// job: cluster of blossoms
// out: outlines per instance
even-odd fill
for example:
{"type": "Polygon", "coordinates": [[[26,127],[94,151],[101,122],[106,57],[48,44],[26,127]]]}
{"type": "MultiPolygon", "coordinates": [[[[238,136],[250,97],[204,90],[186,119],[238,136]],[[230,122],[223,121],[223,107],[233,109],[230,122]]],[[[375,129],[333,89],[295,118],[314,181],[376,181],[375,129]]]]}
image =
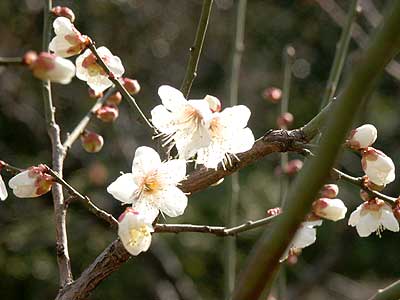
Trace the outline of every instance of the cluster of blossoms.
{"type": "Polygon", "coordinates": [[[159,88],[158,93],[163,103],[157,106],[151,111],[152,121],[155,126],[161,133],[164,137],[165,145],[176,146],[180,158],[184,159],[188,159],[196,155],[196,164],[202,164],[208,168],[217,169],[219,162],[224,167],[232,162],[231,155],[237,158],[235,154],[247,151],[252,147],[255,141],[252,131],[247,126],[246,128],[251,112],[245,105],[240,105],[226,108],[221,111],[221,103],[216,97],[208,95],[202,99],[190,100],[186,100],[183,94],[178,90],[170,86],[164,85],[159,88]]]}
{"type": "MultiPolygon", "coordinates": [[[[373,125],[365,124],[352,131],[346,144],[353,149],[360,152],[362,156],[361,164],[366,176],[364,177],[366,186],[372,190],[382,190],[388,184],[394,181],[395,177],[395,167],[391,158],[386,155],[381,151],[371,147],[377,138],[377,130],[373,125]]],[[[399,224],[393,212],[392,206],[380,199],[373,197],[371,198],[368,193],[361,191],[361,198],[365,201],[351,214],[348,224],[356,227],[358,234],[362,237],[366,237],[375,232],[379,235],[385,228],[395,232],[399,231],[399,224]]]]}

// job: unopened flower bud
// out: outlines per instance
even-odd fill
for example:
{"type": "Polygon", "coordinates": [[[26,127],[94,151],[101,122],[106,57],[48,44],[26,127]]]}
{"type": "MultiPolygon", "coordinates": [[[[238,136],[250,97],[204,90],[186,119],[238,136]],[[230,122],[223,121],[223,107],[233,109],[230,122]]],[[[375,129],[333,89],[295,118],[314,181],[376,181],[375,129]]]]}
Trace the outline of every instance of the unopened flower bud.
{"type": "Polygon", "coordinates": [[[123,85],[128,92],[129,94],[134,95],[138,93],[139,93],[140,89],[141,89],[140,85],[137,80],[132,79],[128,78],[122,78],[123,84],[123,85]]]}
{"type": "Polygon", "coordinates": [[[372,196],[366,191],[362,189],[360,191],[360,196],[362,200],[367,202],[368,201],[376,197],[372,196]]]}
{"type": "Polygon", "coordinates": [[[221,110],[221,103],[219,99],[217,97],[209,95],[206,95],[204,99],[208,104],[211,111],[214,112],[220,112],[221,110]]]}
{"type": "Polygon", "coordinates": [[[81,142],[83,147],[87,152],[91,153],[95,153],[99,152],[102,148],[104,144],[104,140],[102,136],[94,132],[92,132],[87,130],[82,133],[81,138],[81,142]]]}
{"type": "Polygon", "coordinates": [[[101,92],[97,91],[97,92],[94,90],[90,88],[88,88],[88,93],[90,98],[95,99],[97,99],[103,97],[103,92],[99,91],[101,92]]]}
{"type": "Polygon", "coordinates": [[[46,173],[48,169],[43,165],[38,165],[40,166],[30,168],[18,174],[9,180],[9,185],[16,197],[25,198],[37,197],[42,195],[50,191],[53,183],[53,177],[46,173]]]}
{"type": "Polygon", "coordinates": [[[286,174],[289,175],[293,175],[300,171],[303,166],[303,162],[302,161],[298,159],[293,159],[295,160],[290,160],[284,168],[286,174]]]}
{"type": "Polygon", "coordinates": [[[398,205],[396,205],[393,209],[393,213],[396,219],[400,221],[400,206],[398,205]]]}
{"type": "Polygon", "coordinates": [[[344,204],[342,200],[338,199],[325,198],[321,198],[313,202],[313,211],[317,216],[334,221],[337,221],[344,218],[347,211],[347,207],[344,204]]]}
{"type": "Polygon", "coordinates": [[[120,92],[119,93],[118,91],[113,94],[107,99],[107,103],[113,105],[118,105],[120,104],[122,100],[122,96],[120,92]]]}
{"type": "Polygon", "coordinates": [[[392,182],[395,178],[395,167],[393,162],[391,158],[386,155],[381,151],[371,147],[369,147],[365,150],[363,150],[361,164],[362,162],[362,167],[369,180],[373,183],[378,186],[382,186],[392,182]]]}
{"type": "Polygon", "coordinates": [[[279,207],[275,207],[275,208],[268,209],[266,212],[267,216],[274,216],[279,215],[282,211],[283,210],[279,207]]]}
{"type": "Polygon", "coordinates": [[[351,131],[349,138],[347,141],[347,145],[352,148],[356,150],[368,148],[369,147],[376,141],[377,137],[377,130],[374,125],[369,124],[365,124],[351,131]]]}
{"type": "Polygon", "coordinates": [[[288,112],[286,112],[282,114],[277,118],[277,124],[279,128],[287,128],[291,126],[294,120],[294,118],[292,114],[288,112]]]}
{"type": "Polygon", "coordinates": [[[273,103],[277,103],[281,100],[282,96],[282,90],[278,88],[274,87],[268,87],[270,88],[266,88],[263,92],[263,98],[273,103]]]}
{"type": "Polygon", "coordinates": [[[73,63],[68,60],[46,52],[43,52],[35,56],[34,52],[30,51],[24,55],[24,61],[29,67],[32,71],[34,76],[42,80],[48,80],[59,83],[63,84],[67,84],[71,81],[75,74],[75,67],[73,63]]]}
{"type": "Polygon", "coordinates": [[[334,198],[338,195],[339,191],[339,187],[335,184],[328,184],[324,185],[321,191],[321,197],[324,198],[334,198]]]}
{"type": "Polygon", "coordinates": [[[52,7],[51,11],[55,16],[60,17],[65,17],[69,19],[72,23],[75,21],[75,15],[73,11],[69,8],[67,7],[57,6],[53,8],[52,7]]]}
{"type": "Polygon", "coordinates": [[[119,111],[117,106],[113,105],[104,105],[104,106],[97,110],[96,113],[97,118],[98,118],[104,122],[111,122],[115,121],[118,117],[119,115],[119,111]]]}

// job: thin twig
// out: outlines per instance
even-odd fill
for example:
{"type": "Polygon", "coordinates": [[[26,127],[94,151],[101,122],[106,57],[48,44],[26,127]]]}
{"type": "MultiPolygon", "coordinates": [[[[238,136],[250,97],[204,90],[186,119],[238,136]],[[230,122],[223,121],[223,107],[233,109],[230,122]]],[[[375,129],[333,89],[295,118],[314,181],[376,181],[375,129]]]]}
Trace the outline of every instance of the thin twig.
{"type": "Polygon", "coordinates": [[[23,58],[21,57],[0,57],[0,66],[18,65],[24,65],[23,58]]]}
{"type": "Polygon", "coordinates": [[[400,299],[400,280],[399,280],[382,289],[379,289],[376,294],[372,296],[369,300],[391,300],[400,299]]]}
{"type": "Polygon", "coordinates": [[[190,49],[190,53],[189,62],[186,71],[185,77],[182,84],[181,89],[182,92],[186,98],[188,97],[194,80],[197,75],[197,71],[200,57],[202,50],[207,29],[210,17],[213,1],[214,0],[204,0],[203,2],[201,14],[193,46],[190,49]]]}
{"type": "MultiPolygon", "coordinates": [[[[68,246],[66,226],[66,208],[64,204],[64,197],[62,187],[58,184],[54,184],[52,190],[54,209],[56,233],[57,255],[57,259],[59,270],[59,281],[61,287],[67,285],[73,281],[68,246]]],[[[43,95],[45,115],[48,132],[52,146],[52,164],[55,171],[62,177],[64,153],[60,138],[60,129],[55,119],[55,109],[53,106],[50,81],[43,81],[43,95]]],[[[43,39],[42,43],[43,51],[48,52],[48,47],[51,36],[51,28],[50,24],[52,4],[52,0],[45,1],[44,14],[43,39]]]]}
{"type": "Polygon", "coordinates": [[[336,47],[337,48],[331,70],[329,76],[327,84],[321,104],[321,108],[325,107],[335,94],[340,78],[349,47],[353,25],[355,19],[357,14],[357,10],[358,0],[352,0],[346,20],[345,24],[344,24],[340,38],[336,47]]]}
{"type": "MultiPolygon", "coordinates": [[[[230,105],[234,106],[238,104],[238,96],[240,77],[240,72],[242,56],[244,49],[244,39],[246,15],[247,0],[240,0],[237,5],[236,20],[236,31],[234,41],[234,50],[232,58],[231,68],[230,93],[229,91],[230,105]]],[[[236,237],[226,238],[225,243],[226,252],[224,269],[225,281],[225,299],[229,300],[231,294],[233,290],[236,276],[236,237]]],[[[235,172],[231,177],[231,196],[228,201],[227,210],[227,214],[228,226],[232,226],[237,223],[237,211],[240,198],[240,189],[239,172],[235,172]]]]}
{"type": "Polygon", "coordinates": [[[103,105],[107,100],[115,91],[115,87],[111,87],[106,93],[103,97],[99,98],[89,111],[82,119],[73,130],[70,134],[68,134],[67,138],[63,144],[64,151],[66,152],[70,149],[72,145],[81,135],[98,109],[102,107],[103,105]]]}
{"type": "Polygon", "coordinates": [[[142,118],[145,123],[153,130],[156,132],[155,128],[148,119],[143,112],[139,106],[136,101],[129,93],[121,83],[117,77],[116,79],[114,75],[111,71],[98,53],[94,43],[90,40],[88,47],[91,51],[96,57],[97,61],[96,61],[103,69],[109,77],[109,78],[124,97],[128,102],[128,104],[136,110],[137,110],[139,114],[142,118]]]}

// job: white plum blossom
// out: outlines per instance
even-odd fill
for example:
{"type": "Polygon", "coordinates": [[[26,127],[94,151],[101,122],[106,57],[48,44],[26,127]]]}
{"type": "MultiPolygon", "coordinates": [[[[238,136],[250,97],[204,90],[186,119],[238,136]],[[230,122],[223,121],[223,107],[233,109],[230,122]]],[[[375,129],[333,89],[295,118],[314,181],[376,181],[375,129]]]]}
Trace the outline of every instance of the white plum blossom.
{"type": "Polygon", "coordinates": [[[338,185],[334,184],[325,184],[322,189],[321,192],[321,197],[324,198],[329,198],[333,199],[334,198],[338,195],[339,191],[339,189],[338,185]]]}
{"type": "Polygon", "coordinates": [[[4,201],[8,196],[8,192],[7,191],[6,186],[0,174],[0,200],[4,201]]]}
{"type": "Polygon", "coordinates": [[[347,207],[345,205],[342,200],[338,199],[325,198],[321,198],[313,202],[313,212],[318,216],[329,220],[336,221],[340,220],[344,218],[347,211],[347,207]]]}
{"type": "Polygon", "coordinates": [[[143,146],[136,150],[132,166],[132,173],[126,173],[117,178],[106,190],[116,199],[124,203],[132,204],[132,208],[148,216],[149,218],[154,220],[160,211],[171,217],[175,217],[183,214],[188,200],[186,195],[177,187],[178,183],[186,177],[186,160],[176,159],[162,162],[157,152],[151,148],[143,146]]]}
{"type": "Polygon", "coordinates": [[[49,80],[53,82],[64,84],[69,84],[75,75],[75,67],[73,63],[68,60],[46,52],[43,52],[38,55],[33,52],[29,52],[24,56],[30,58],[26,62],[32,71],[34,76],[42,80],[49,80]]]}
{"type": "Polygon", "coordinates": [[[355,226],[358,233],[360,237],[368,237],[371,233],[376,232],[379,236],[385,228],[394,232],[399,232],[399,224],[392,211],[392,207],[387,204],[382,200],[377,199],[373,199],[360,205],[350,216],[348,223],[351,226],[355,226]]]}
{"type": "Polygon", "coordinates": [[[40,196],[50,191],[53,183],[53,179],[50,175],[46,174],[46,168],[43,164],[36,167],[32,167],[18,174],[11,178],[9,182],[9,186],[13,191],[14,195],[20,198],[31,198],[40,196]]]}
{"type": "MultiPolygon", "coordinates": [[[[112,83],[103,69],[97,62],[96,56],[92,53],[90,49],[88,49],[76,59],[76,76],[80,79],[87,82],[88,86],[94,90],[96,94],[102,92],[106,89],[112,85],[112,83]]],[[[112,72],[113,76],[117,78],[122,76],[125,70],[119,57],[113,55],[108,48],[103,46],[96,49],[99,55],[110,70],[112,72]]]]}
{"type": "Polygon", "coordinates": [[[281,257],[280,262],[285,261],[290,253],[291,252],[295,252],[294,253],[299,250],[309,246],[315,242],[316,240],[316,230],[315,226],[319,226],[322,225],[322,220],[316,220],[314,221],[306,221],[301,224],[289,246],[281,257]]]}
{"type": "Polygon", "coordinates": [[[128,207],[123,214],[119,217],[118,234],[126,250],[132,255],[138,255],[139,253],[147,251],[150,246],[151,242],[151,233],[155,231],[152,226],[152,222],[148,219],[141,213],[129,207],[128,207]]]}
{"type": "Polygon", "coordinates": [[[75,27],[68,18],[64,17],[59,17],[54,20],[53,25],[54,30],[56,35],[51,41],[48,48],[58,56],[65,57],[70,57],[79,54],[85,48],[88,41],[88,37],[81,34],[75,27]]]}
{"type": "Polygon", "coordinates": [[[369,147],[376,141],[377,137],[377,130],[375,126],[370,124],[365,124],[351,131],[349,138],[346,143],[352,148],[357,150],[362,149],[368,148],[369,147]]]}
{"type": "Polygon", "coordinates": [[[209,130],[211,141],[209,145],[198,150],[198,154],[196,162],[204,165],[208,168],[212,168],[216,169],[219,163],[222,162],[223,167],[231,163],[231,159],[230,154],[234,155],[240,153],[247,151],[252,147],[255,141],[254,135],[250,129],[246,127],[251,113],[247,106],[242,105],[226,108],[221,112],[215,112],[209,126],[209,130]]]}
{"type": "Polygon", "coordinates": [[[365,173],[373,184],[380,186],[383,186],[395,180],[395,166],[391,158],[384,154],[382,151],[370,147],[362,152],[362,167],[365,173]]]}
{"type": "Polygon", "coordinates": [[[212,114],[208,102],[204,100],[186,100],[184,96],[179,90],[167,85],[159,86],[158,93],[162,101],[162,105],[158,105],[151,111],[152,121],[155,127],[166,137],[164,145],[176,145],[180,159],[188,159],[194,155],[200,148],[210,145],[210,134],[208,130],[212,114]]]}

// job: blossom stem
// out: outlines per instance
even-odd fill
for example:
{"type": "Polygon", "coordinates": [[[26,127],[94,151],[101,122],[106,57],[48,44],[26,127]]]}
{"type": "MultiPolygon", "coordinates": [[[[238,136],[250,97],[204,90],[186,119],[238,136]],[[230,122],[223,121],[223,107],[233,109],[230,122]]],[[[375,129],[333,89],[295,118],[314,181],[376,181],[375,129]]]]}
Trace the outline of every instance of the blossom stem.
{"type": "Polygon", "coordinates": [[[374,295],[370,298],[367,300],[386,300],[399,299],[400,297],[400,280],[397,281],[382,289],[379,289],[375,295],[374,295]]]}
{"type": "Polygon", "coordinates": [[[337,45],[333,63],[330,72],[327,84],[321,104],[321,109],[326,106],[333,97],[334,96],[340,79],[350,43],[353,24],[357,14],[357,10],[358,0],[352,0],[346,20],[344,25],[342,31],[339,41],[337,45]]]}
{"type": "MultiPolygon", "coordinates": [[[[231,69],[230,90],[229,94],[230,101],[230,105],[234,106],[238,104],[238,95],[240,79],[240,71],[242,56],[244,49],[244,38],[246,15],[247,0],[240,0],[237,5],[236,20],[236,30],[234,40],[234,49],[232,57],[231,69]]],[[[236,276],[236,238],[233,236],[226,239],[225,242],[226,253],[224,265],[225,287],[225,299],[229,300],[234,287],[236,276]]],[[[237,223],[237,211],[240,198],[240,190],[239,171],[231,175],[231,196],[229,200],[228,199],[227,212],[228,226],[232,226],[237,223]]]]}
{"type": "Polygon", "coordinates": [[[90,40],[89,44],[88,42],[88,47],[95,56],[97,60],[97,62],[103,69],[109,77],[109,78],[124,97],[128,102],[130,106],[137,110],[139,114],[143,120],[150,128],[156,132],[157,132],[156,128],[154,127],[145,115],[139,106],[136,101],[129,93],[125,88],[118,78],[115,78],[113,74],[101,57],[98,53],[94,43],[90,40]]]}
{"type": "Polygon", "coordinates": [[[208,26],[212,8],[213,0],[204,0],[203,2],[201,14],[197,29],[193,46],[189,49],[190,53],[189,60],[186,70],[186,73],[181,87],[181,91],[187,99],[189,95],[194,80],[197,75],[197,71],[200,57],[202,50],[205,38],[206,33],[208,26]]]}
{"type": "Polygon", "coordinates": [[[111,87],[101,98],[99,98],[89,111],[82,119],[68,136],[64,143],[63,144],[64,151],[66,152],[70,149],[72,145],[81,135],[98,109],[102,107],[103,105],[111,95],[115,92],[116,88],[115,87],[111,87]]]}
{"type": "MultiPolygon", "coordinates": [[[[59,281],[61,287],[67,285],[73,281],[69,253],[66,226],[66,208],[64,204],[64,198],[62,186],[58,184],[54,184],[52,190],[54,210],[55,219],[56,235],[57,259],[59,271],[59,281]]],[[[48,132],[52,146],[52,164],[55,171],[62,177],[64,153],[60,137],[60,129],[55,119],[55,109],[53,106],[50,81],[43,81],[42,95],[43,95],[45,115],[48,132]]],[[[50,22],[51,18],[52,0],[45,1],[43,35],[42,45],[43,51],[48,52],[48,47],[51,36],[51,29],[50,22]]]]}
{"type": "Polygon", "coordinates": [[[0,57],[0,66],[3,65],[3,66],[14,65],[22,65],[24,64],[23,59],[22,57],[0,57]]]}
{"type": "Polygon", "coordinates": [[[296,232],[298,227],[308,212],[315,197],[324,183],[334,163],[355,116],[363,101],[371,92],[386,65],[400,50],[400,29],[398,25],[400,21],[400,2],[393,2],[380,30],[376,34],[369,47],[363,54],[359,63],[353,70],[345,87],[344,91],[329,117],[328,124],[321,140],[321,147],[316,156],[310,159],[294,182],[288,194],[288,204],[284,209],[285,214],[274,224],[273,228],[262,236],[251,253],[233,296],[232,300],[258,299],[263,292],[265,287],[269,286],[279,265],[279,260],[296,232]]]}

